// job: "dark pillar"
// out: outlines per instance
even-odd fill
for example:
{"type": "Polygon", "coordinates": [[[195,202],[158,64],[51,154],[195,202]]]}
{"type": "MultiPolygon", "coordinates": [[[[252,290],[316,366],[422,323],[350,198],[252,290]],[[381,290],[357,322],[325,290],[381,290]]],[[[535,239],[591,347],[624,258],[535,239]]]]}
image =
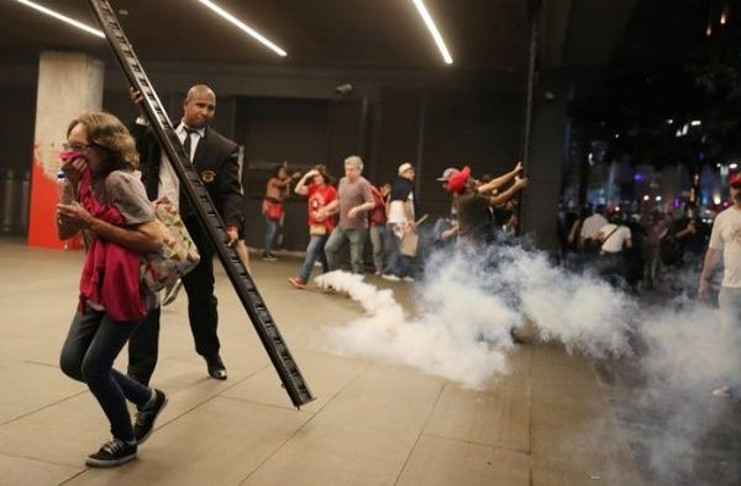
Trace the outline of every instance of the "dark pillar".
{"type": "Polygon", "coordinates": [[[535,98],[532,129],[530,139],[529,159],[526,168],[531,183],[522,196],[522,235],[531,235],[539,248],[546,250],[558,249],[557,228],[558,207],[562,178],[562,171],[566,125],[567,91],[559,82],[550,82],[543,80],[539,92],[546,93],[535,98]]]}

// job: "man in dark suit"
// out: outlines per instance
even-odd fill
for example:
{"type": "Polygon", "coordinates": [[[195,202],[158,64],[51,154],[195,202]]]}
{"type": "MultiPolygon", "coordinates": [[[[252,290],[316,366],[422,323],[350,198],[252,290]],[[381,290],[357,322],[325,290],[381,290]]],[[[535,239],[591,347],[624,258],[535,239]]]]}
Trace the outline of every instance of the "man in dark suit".
{"type": "MultiPolygon", "coordinates": [[[[217,333],[217,300],[214,294],[213,258],[215,251],[199,223],[192,207],[179,187],[179,182],[152,129],[139,117],[131,130],[136,140],[140,156],[140,168],[148,196],[152,200],[166,196],[172,201],[179,201],[180,214],[201,256],[200,264],[182,279],[188,298],[189,319],[197,353],[206,360],[209,376],[224,381],[228,375],[219,353],[220,345],[217,333]]],[[[189,90],[183,103],[183,118],[175,127],[175,132],[186,150],[226,225],[229,246],[237,241],[242,218],[242,195],[238,163],[238,146],[208,126],[215,114],[216,96],[207,85],[195,85],[189,90]]],[[[160,321],[159,306],[145,320],[134,333],[129,343],[129,359],[128,374],[144,384],[148,383],[157,362],[160,321]]],[[[132,91],[132,100],[138,104],[142,100],[140,92],[132,91]]]]}

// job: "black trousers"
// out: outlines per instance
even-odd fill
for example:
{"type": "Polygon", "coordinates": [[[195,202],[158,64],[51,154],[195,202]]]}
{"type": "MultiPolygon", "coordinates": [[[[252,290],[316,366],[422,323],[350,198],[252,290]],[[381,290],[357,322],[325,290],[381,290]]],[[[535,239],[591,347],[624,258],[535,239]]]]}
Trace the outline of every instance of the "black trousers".
{"type": "MultiPolygon", "coordinates": [[[[200,254],[201,259],[198,265],[182,279],[188,298],[188,311],[191,330],[194,338],[196,352],[207,359],[219,354],[220,344],[217,332],[218,321],[217,300],[214,294],[215,280],[213,270],[213,262],[214,250],[196,218],[192,216],[183,218],[184,223],[200,254]]],[[[139,325],[129,341],[129,357],[128,374],[144,385],[148,384],[156,366],[158,355],[158,342],[160,326],[160,307],[151,312],[139,325]]]]}

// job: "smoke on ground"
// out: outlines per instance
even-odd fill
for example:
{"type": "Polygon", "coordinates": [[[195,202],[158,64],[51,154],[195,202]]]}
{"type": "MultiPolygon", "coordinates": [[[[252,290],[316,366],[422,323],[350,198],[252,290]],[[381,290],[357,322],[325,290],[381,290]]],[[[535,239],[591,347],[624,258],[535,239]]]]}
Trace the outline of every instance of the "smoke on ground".
{"type": "Polygon", "coordinates": [[[526,323],[534,323],[536,341],[560,341],[570,351],[605,359],[624,357],[643,375],[642,385],[631,384],[630,407],[639,411],[637,420],[645,433],[638,448],[660,484],[676,484],[676,480],[698,471],[697,456],[724,412],[723,403],[710,393],[725,380],[740,382],[739,370],[729,366],[732,361],[720,333],[718,310],[687,297],[692,291],[661,306],[648,307],[590,273],[576,274],[552,264],[546,254],[511,245],[490,247],[487,251],[465,247],[429,255],[422,280],[412,289],[416,310],[411,316],[395,299],[391,289],[380,290],[357,276],[337,271],[316,278],[319,285],[348,293],[365,311],[363,316],[343,326],[327,330],[333,351],[412,367],[474,389],[484,388],[492,378],[507,372],[508,356],[516,351],[511,331],[526,323]]]}
{"type": "Polygon", "coordinates": [[[316,278],[319,285],[347,293],[363,307],[365,315],[342,327],[328,330],[335,351],[407,365],[473,388],[482,388],[493,375],[506,371],[507,356],[513,349],[512,330],[527,322],[534,322],[541,341],[559,340],[569,349],[597,356],[623,355],[630,352],[628,340],[635,305],[631,299],[595,277],[573,275],[551,264],[544,254],[509,246],[491,248],[485,253],[469,247],[453,252],[439,252],[431,255],[426,266],[425,278],[414,290],[417,311],[414,316],[407,315],[390,290],[380,290],[360,277],[342,272],[333,272],[316,278]]]}

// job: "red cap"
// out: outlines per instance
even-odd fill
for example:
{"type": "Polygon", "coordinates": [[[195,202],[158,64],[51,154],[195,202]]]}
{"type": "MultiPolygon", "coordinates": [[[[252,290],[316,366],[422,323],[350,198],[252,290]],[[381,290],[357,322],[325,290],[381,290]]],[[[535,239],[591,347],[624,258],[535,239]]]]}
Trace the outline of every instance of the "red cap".
{"type": "Polygon", "coordinates": [[[729,186],[741,185],[741,172],[739,173],[735,173],[730,176],[729,181],[729,186]]]}
{"type": "Polygon", "coordinates": [[[471,170],[469,166],[465,166],[461,171],[452,175],[448,180],[447,188],[449,192],[454,193],[462,193],[465,189],[467,181],[470,176],[471,170]]]}

